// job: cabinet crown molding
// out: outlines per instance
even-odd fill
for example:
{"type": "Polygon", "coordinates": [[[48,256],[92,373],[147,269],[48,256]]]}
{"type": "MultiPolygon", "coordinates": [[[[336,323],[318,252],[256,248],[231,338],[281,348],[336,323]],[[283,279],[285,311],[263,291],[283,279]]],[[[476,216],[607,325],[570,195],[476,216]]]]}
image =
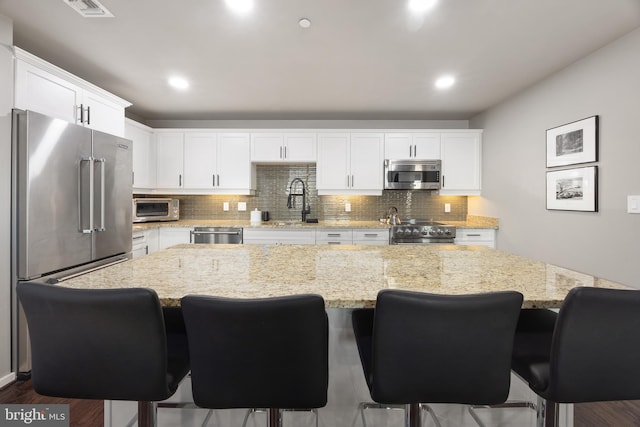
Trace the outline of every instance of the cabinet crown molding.
{"type": "Polygon", "coordinates": [[[54,75],[70,82],[84,89],[95,93],[125,108],[129,107],[133,104],[85,80],[80,78],[69,72],[38,57],[14,45],[13,49],[15,58],[30,64],[54,75]]]}

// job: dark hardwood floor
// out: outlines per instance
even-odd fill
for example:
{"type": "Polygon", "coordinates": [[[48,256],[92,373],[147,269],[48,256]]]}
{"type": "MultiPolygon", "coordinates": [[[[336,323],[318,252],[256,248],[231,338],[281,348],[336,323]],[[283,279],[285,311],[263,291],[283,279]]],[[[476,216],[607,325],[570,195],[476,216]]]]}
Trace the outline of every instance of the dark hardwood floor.
{"type": "Polygon", "coordinates": [[[96,427],[103,426],[104,422],[104,402],[101,400],[91,400],[69,399],[57,398],[40,395],[34,391],[31,385],[31,381],[18,381],[0,390],[0,403],[9,404],[69,404],[70,420],[70,427],[96,427]]]}
{"type": "MultiPolygon", "coordinates": [[[[18,381],[0,390],[0,403],[31,403],[35,404],[50,403],[65,403],[70,405],[70,427],[95,427],[103,425],[104,416],[102,400],[86,400],[54,398],[40,395],[33,391],[30,381],[18,381]]],[[[575,405],[574,420],[574,427],[629,427],[640,426],[640,401],[623,401],[615,402],[580,404],[575,405]]]]}

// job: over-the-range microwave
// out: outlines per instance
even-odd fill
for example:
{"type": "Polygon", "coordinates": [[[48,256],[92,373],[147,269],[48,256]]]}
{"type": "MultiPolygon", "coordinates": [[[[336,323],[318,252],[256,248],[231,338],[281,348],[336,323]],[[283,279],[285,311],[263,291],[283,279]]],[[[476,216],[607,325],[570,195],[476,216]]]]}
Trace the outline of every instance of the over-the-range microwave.
{"type": "Polygon", "coordinates": [[[385,160],[384,165],[384,189],[395,190],[439,190],[441,187],[441,160],[385,160]]]}
{"type": "Polygon", "coordinates": [[[179,220],[179,200],[170,198],[133,198],[133,204],[132,217],[134,222],[172,221],[179,220]]]}

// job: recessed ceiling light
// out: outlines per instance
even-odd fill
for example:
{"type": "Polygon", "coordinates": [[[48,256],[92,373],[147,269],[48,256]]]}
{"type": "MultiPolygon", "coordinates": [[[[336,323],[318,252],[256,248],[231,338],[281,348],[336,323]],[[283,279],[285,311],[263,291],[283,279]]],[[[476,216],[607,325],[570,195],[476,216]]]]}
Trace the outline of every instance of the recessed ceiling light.
{"type": "Polygon", "coordinates": [[[240,13],[247,13],[253,9],[253,0],[225,0],[227,6],[235,12],[240,13]]]}
{"type": "Polygon", "coordinates": [[[309,19],[305,18],[301,18],[299,21],[299,23],[300,27],[305,28],[305,29],[310,27],[311,26],[311,22],[309,19]]]}
{"type": "Polygon", "coordinates": [[[420,13],[425,12],[432,8],[437,4],[437,0],[409,0],[408,7],[413,12],[420,13]]]}
{"type": "Polygon", "coordinates": [[[189,82],[185,79],[181,77],[175,76],[170,78],[169,78],[168,82],[170,86],[177,89],[184,90],[188,89],[189,85],[189,82]]]}
{"type": "Polygon", "coordinates": [[[446,75],[441,77],[436,80],[435,85],[438,89],[447,89],[451,87],[455,84],[455,79],[454,77],[450,75],[446,75]]]}

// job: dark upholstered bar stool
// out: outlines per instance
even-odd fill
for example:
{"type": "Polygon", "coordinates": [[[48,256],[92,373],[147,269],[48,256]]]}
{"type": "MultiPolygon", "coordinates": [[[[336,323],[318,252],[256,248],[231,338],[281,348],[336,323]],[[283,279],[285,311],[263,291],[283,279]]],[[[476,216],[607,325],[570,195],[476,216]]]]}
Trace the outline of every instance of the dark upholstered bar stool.
{"type": "Polygon", "coordinates": [[[192,390],[195,404],[199,407],[213,409],[242,408],[269,408],[268,426],[274,427],[281,424],[281,409],[310,409],[324,407],[327,401],[328,373],[328,321],[323,298],[317,295],[298,295],[292,296],[258,299],[234,299],[200,296],[185,296],[181,303],[186,324],[190,350],[192,390]]]}
{"type": "Polygon", "coordinates": [[[22,283],[17,286],[18,297],[24,309],[29,330],[32,352],[32,382],[35,391],[46,396],[87,399],[138,401],[138,426],[156,425],[156,402],[169,398],[189,371],[189,359],[185,333],[180,333],[180,314],[174,310],[168,310],[173,332],[167,335],[162,310],[157,295],[153,290],[139,288],[102,290],[90,289],[73,289],[55,285],[32,283],[22,283]]]}
{"type": "MultiPolygon", "coordinates": [[[[471,295],[449,296],[394,290],[379,291],[375,309],[357,309],[352,314],[353,327],[366,380],[373,400],[381,405],[363,403],[360,408],[363,421],[366,427],[364,410],[368,408],[409,405],[404,424],[413,427],[421,427],[421,403],[495,404],[505,402],[509,391],[512,347],[514,333],[523,298],[519,292],[501,292],[471,295]]],[[[437,426],[441,424],[427,405],[422,405],[431,414],[437,426]]]]}
{"type": "Polygon", "coordinates": [[[513,371],[526,382],[539,398],[537,404],[526,405],[537,409],[537,426],[557,426],[559,422],[559,404],[640,399],[640,290],[621,290],[587,287],[578,287],[569,292],[558,314],[549,310],[531,309],[522,310],[515,337],[512,367],[513,371]]]}

